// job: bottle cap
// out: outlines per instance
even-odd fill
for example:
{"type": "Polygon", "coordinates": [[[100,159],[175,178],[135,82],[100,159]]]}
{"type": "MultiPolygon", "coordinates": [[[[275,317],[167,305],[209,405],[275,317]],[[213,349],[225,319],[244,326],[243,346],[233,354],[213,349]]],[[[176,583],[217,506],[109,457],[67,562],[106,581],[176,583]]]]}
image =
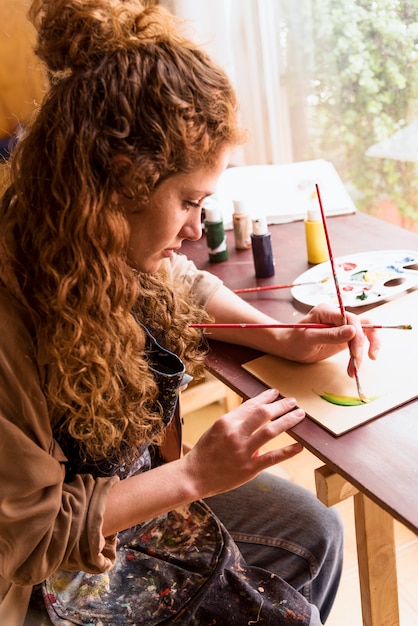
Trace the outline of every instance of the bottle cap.
{"type": "Polygon", "coordinates": [[[216,223],[222,221],[222,213],[219,205],[217,201],[212,198],[207,198],[203,204],[203,207],[205,211],[205,221],[216,223]]]}
{"type": "Polygon", "coordinates": [[[245,206],[245,201],[241,200],[233,200],[233,204],[234,210],[232,211],[236,214],[247,214],[246,205],[245,206]]]}
{"type": "Polygon", "coordinates": [[[221,222],[222,220],[222,215],[220,209],[217,207],[212,207],[210,208],[205,208],[205,221],[213,223],[221,222]]]}
{"type": "Polygon", "coordinates": [[[315,191],[311,194],[310,201],[310,206],[308,207],[307,214],[307,220],[310,221],[321,221],[321,215],[318,201],[318,197],[316,191],[315,191]]]}
{"type": "Polygon", "coordinates": [[[268,230],[267,221],[265,217],[259,217],[257,218],[252,220],[253,232],[254,235],[258,236],[268,234],[268,230]]]}

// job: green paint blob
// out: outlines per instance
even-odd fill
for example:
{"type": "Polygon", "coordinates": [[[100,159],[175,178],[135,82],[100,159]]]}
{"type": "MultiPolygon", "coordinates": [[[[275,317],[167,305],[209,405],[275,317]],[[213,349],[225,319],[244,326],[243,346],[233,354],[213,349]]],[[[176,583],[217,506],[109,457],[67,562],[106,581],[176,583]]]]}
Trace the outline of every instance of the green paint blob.
{"type": "MultiPolygon", "coordinates": [[[[333,404],[340,406],[357,406],[365,404],[358,396],[350,396],[340,395],[329,392],[317,392],[320,397],[326,401],[333,404]]],[[[376,396],[366,398],[366,403],[376,400],[376,396]]]]}
{"type": "Polygon", "coordinates": [[[362,293],[356,296],[356,299],[362,301],[366,300],[368,298],[368,294],[363,290],[362,293]]]}

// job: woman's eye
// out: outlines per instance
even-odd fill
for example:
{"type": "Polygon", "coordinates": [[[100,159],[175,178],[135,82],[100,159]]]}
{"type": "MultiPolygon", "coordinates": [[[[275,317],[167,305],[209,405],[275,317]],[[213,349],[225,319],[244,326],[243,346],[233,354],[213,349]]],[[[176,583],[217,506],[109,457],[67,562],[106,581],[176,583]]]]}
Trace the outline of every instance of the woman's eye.
{"type": "Polygon", "coordinates": [[[186,203],[187,208],[197,209],[201,209],[201,206],[199,202],[187,201],[186,201],[185,205],[186,203]]]}

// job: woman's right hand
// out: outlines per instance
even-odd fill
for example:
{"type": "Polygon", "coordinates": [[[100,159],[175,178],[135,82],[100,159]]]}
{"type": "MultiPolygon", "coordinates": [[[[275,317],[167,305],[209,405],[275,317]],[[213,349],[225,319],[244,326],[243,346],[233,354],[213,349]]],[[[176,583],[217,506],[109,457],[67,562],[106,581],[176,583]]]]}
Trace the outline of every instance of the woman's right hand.
{"type": "Polygon", "coordinates": [[[280,434],[293,427],[305,417],[304,411],[296,406],[296,400],[292,398],[277,399],[279,391],[269,389],[242,404],[237,408],[221,417],[202,435],[196,444],[182,460],[188,465],[188,476],[195,484],[196,493],[202,498],[228,491],[249,481],[266,468],[292,457],[303,449],[300,443],[296,443],[270,451],[261,453],[260,448],[280,434]]]}

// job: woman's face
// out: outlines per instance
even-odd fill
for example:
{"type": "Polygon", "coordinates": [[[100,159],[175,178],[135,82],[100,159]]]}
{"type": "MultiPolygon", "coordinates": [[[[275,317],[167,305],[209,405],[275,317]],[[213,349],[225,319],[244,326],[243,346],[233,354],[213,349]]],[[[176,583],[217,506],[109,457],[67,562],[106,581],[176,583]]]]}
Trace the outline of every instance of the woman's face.
{"type": "Polygon", "coordinates": [[[171,257],[174,252],[179,250],[184,239],[197,240],[202,236],[201,217],[202,204],[205,198],[214,192],[217,180],[228,164],[230,153],[229,148],[221,154],[214,167],[208,168],[203,166],[190,173],[180,173],[172,176],[161,183],[150,196],[149,202],[145,207],[134,200],[120,199],[125,209],[130,229],[130,234],[128,252],[128,259],[132,266],[142,272],[153,273],[158,270],[163,259],[171,257]]]}

